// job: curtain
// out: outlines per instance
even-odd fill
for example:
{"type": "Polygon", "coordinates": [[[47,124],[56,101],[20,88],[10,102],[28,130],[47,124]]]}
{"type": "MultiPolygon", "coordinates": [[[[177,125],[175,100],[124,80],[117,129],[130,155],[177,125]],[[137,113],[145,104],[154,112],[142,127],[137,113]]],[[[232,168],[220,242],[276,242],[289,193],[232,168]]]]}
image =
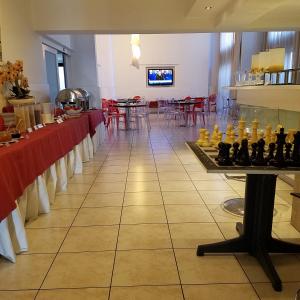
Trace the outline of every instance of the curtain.
{"type": "Polygon", "coordinates": [[[296,47],[298,35],[297,32],[293,31],[274,31],[272,32],[268,32],[267,35],[266,45],[266,49],[279,48],[285,48],[285,64],[284,68],[289,69],[297,67],[298,59],[299,47],[296,47]]]}
{"type": "Polygon", "coordinates": [[[219,67],[218,86],[218,90],[219,104],[223,103],[223,100],[229,98],[236,98],[235,92],[229,90],[223,87],[235,85],[235,75],[238,69],[239,69],[241,53],[240,54],[241,48],[241,33],[228,32],[220,33],[220,62],[219,67]]]}
{"type": "Polygon", "coordinates": [[[235,33],[233,32],[223,32],[225,33],[220,33],[220,63],[219,67],[218,86],[218,94],[221,102],[225,97],[225,99],[229,97],[229,90],[223,88],[231,85],[232,63],[234,49],[235,39],[235,33]]]}

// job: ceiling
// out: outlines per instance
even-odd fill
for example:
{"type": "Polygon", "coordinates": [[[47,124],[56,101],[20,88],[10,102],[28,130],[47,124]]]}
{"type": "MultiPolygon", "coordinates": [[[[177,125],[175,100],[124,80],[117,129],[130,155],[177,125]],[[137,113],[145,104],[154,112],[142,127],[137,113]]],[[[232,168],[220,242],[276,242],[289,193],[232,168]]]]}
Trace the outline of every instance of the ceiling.
{"type": "Polygon", "coordinates": [[[32,22],[34,29],[41,32],[54,33],[88,32],[93,33],[165,33],[198,32],[243,31],[288,30],[300,30],[300,0],[63,0],[30,0],[32,22]],[[209,6],[212,9],[204,9],[209,6]]]}

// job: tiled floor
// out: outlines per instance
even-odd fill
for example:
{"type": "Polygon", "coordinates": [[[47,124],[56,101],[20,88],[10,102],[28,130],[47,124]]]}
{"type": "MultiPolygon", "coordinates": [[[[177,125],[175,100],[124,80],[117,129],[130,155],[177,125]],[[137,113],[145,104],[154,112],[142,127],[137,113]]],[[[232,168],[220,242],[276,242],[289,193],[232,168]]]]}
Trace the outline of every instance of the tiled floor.
{"type": "MultiPolygon", "coordinates": [[[[128,132],[122,131],[112,133],[91,162],[85,163],[83,174],[73,177],[66,192],[57,196],[50,214],[41,216],[26,226],[30,248],[29,252],[18,256],[16,264],[0,260],[0,300],[22,299],[27,300],[83,300],[203,300],[214,299],[247,300],[294,299],[295,291],[300,288],[300,255],[273,255],[273,261],[284,283],[282,293],[274,292],[265,275],[254,259],[247,255],[213,255],[196,257],[197,244],[220,241],[236,236],[235,222],[242,219],[224,212],[220,205],[224,200],[244,194],[244,183],[225,179],[224,175],[208,174],[184,144],[184,140],[195,140],[198,134],[196,128],[167,128],[161,121],[157,122],[154,117],[150,134],[145,130],[128,132]]],[[[273,235],[300,243],[300,234],[289,223],[291,211],[290,201],[287,197],[290,187],[280,180],[277,186],[276,213],[274,220],[273,235]]]]}

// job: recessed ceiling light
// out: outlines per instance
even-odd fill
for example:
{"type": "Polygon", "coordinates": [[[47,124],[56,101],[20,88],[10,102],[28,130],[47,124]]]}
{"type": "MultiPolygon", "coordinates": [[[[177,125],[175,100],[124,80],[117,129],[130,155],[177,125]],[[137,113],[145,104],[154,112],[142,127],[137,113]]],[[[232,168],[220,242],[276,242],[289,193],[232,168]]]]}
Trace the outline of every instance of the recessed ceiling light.
{"type": "Polygon", "coordinates": [[[206,10],[210,10],[214,7],[212,6],[205,6],[204,9],[206,10]]]}

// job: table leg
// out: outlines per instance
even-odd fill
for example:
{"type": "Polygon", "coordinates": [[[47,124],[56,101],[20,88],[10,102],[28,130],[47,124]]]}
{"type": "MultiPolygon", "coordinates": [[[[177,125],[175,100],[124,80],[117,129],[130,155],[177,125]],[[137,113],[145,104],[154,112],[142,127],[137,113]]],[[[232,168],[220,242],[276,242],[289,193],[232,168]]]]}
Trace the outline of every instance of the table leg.
{"type": "Polygon", "coordinates": [[[126,118],[126,129],[129,130],[130,130],[130,108],[128,107],[125,108],[126,118]]]}
{"type": "Polygon", "coordinates": [[[204,245],[199,245],[197,251],[198,256],[204,255],[204,253],[218,253],[247,252],[256,258],[269,278],[273,286],[276,291],[281,291],[282,288],[280,279],[272,263],[269,253],[300,253],[300,245],[290,243],[276,239],[271,236],[272,230],[273,214],[275,194],[276,184],[276,175],[264,175],[248,174],[246,180],[245,203],[245,211],[243,224],[237,223],[236,227],[240,237],[222,242],[204,245]]]}

